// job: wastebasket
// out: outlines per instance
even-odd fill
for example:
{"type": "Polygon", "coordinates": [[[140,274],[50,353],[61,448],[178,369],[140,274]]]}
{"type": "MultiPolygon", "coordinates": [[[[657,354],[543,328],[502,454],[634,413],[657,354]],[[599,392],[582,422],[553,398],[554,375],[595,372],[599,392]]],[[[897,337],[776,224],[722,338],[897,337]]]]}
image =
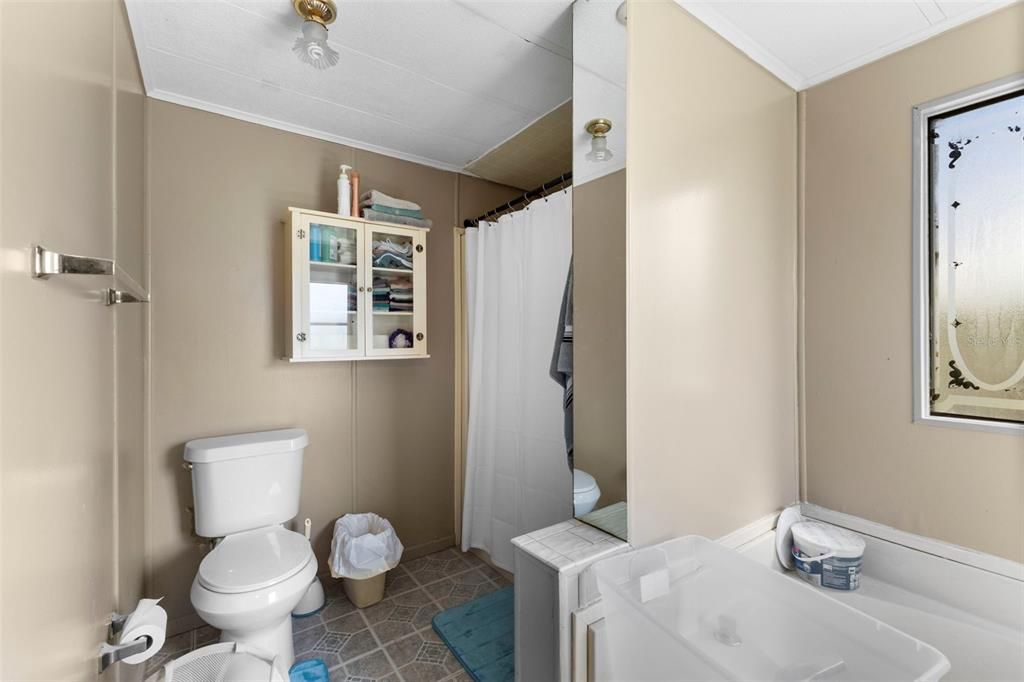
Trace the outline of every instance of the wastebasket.
{"type": "Polygon", "coordinates": [[[404,549],[391,524],[385,519],[373,513],[346,514],[336,521],[333,534],[330,566],[332,577],[344,579],[343,588],[350,601],[360,609],[382,601],[385,588],[386,572],[397,565],[404,549]]]}

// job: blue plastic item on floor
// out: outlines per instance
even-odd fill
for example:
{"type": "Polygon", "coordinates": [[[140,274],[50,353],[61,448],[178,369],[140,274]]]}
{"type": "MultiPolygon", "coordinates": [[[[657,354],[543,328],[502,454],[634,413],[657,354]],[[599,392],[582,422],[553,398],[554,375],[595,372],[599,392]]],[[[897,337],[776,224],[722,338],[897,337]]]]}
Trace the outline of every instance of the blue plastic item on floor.
{"type": "Polygon", "coordinates": [[[462,605],[442,611],[433,618],[433,628],[476,682],[511,682],[514,678],[514,587],[508,587],[462,605]]]}
{"type": "Polygon", "coordinates": [[[329,673],[326,663],[320,659],[310,659],[294,664],[289,672],[289,676],[290,682],[329,682],[329,673]]]}

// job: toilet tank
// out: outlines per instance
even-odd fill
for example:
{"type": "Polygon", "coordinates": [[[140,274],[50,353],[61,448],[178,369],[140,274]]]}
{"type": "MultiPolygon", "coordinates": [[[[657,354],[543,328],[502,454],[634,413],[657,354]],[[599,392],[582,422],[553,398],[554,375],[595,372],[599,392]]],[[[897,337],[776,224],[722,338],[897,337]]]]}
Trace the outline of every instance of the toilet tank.
{"type": "Polygon", "coordinates": [[[285,522],[297,516],[300,496],[302,461],[308,437],[304,429],[283,429],[192,440],[185,445],[184,459],[191,465],[192,485],[194,497],[196,534],[203,537],[218,537],[285,522]]]}

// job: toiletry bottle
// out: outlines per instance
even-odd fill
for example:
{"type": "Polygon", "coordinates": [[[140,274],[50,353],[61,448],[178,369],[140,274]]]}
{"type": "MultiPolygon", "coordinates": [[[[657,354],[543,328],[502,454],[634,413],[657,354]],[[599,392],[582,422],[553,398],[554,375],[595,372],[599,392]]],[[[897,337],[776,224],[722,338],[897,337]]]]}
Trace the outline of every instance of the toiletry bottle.
{"type": "Polygon", "coordinates": [[[340,171],[337,183],[338,193],[338,214],[342,216],[351,216],[352,191],[351,180],[349,173],[352,169],[351,165],[340,165],[340,171]]]}
{"type": "Polygon", "coordinates": [[[360,174],[354,170],[350,174],[351,198],[351,215],[358,218],[360,214],[359,206],[360,202],[360,174]]]}

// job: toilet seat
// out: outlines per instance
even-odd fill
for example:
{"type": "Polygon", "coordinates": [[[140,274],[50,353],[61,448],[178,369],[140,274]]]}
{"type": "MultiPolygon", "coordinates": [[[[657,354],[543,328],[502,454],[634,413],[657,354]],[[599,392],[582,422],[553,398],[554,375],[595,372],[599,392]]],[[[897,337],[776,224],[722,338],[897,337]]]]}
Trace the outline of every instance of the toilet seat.
{"type": "Polygon", "coordinates": [[[288,530],[280,526],[272,526],[227,536],[202,560],[196,579],[203,587],[213,592],[228,594],[255,592],[282,582],[300,572],[311,560],[313,553],[309,542],[303,535],[288,530]]]}

